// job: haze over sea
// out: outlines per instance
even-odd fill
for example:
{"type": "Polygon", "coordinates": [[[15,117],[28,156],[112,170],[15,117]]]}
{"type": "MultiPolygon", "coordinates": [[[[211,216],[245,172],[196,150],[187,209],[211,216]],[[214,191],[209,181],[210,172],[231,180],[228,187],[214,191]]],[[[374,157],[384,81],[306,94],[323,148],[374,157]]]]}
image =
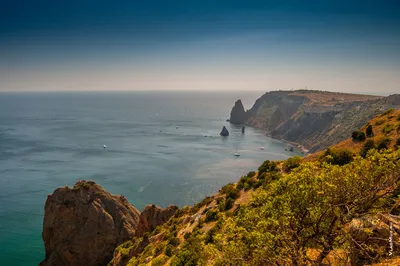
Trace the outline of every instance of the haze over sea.
{"type": "Polygon", "coordinates": [[[66,185],[72,186],[76,180],[84,179],[93,180],[112,193],[125,195],[130,202],[140,210],[147,204],[154,203],[163,207],[173,204],[181,206],[192,204],[215,192],[226,183],[238,180],[241,175],[257,168],[260,163],[267,159],[284,159],[295,154],[285,150],[285,143],[266,137],[264,131],[247,127],[245,135],[241,134],[241,127],[230,125],[226,120],[235,101],[240,98],[248,109],[262,93],[258,92],[97,92],[60,93],[0,93],[0,265],[37,265],[44,257],[44,248],[41,237],[44,205],[47,196],[58,187],[66,185]],[[231,134],[228,138],[219,137],[219,133],[225,124],[231,134]],[[232,155],[237,148],[241,156],[237,158],[232,155]],[[266,150],[259,150],[262,145],[266,150]]]}

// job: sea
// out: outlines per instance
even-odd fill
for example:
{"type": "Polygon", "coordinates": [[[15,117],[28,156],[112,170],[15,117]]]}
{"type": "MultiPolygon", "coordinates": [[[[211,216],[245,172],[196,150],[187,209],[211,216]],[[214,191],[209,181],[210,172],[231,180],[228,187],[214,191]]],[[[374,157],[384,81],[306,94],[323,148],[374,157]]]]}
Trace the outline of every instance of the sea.
{"type": "Polygon", "coordinates": [[[173,204],[180,206],[192,205],[207,196],[216,193],[222,185],[235,181],[248,172],[256,169],[265,160],[281,160],[298,154],[284,150],[287,144],[267,137],[265,131],[247,126],[244,135],[239,127],[226,122],[236,99],[241,99],[248,110],[263,92],[231,91],[227,92],[72,92],[0,93],[0,265],[36,265],[45,257],[44,246],[41,236],[45,199],[57,188],[63,186],[73,186],[77,180],[93,180],[111,193],[124,196],[140,211],[146,204],[156,204],[163,207],[173,204]],[[229,137],[221,137],[219,133],[224,125],[230,133],[229,137]],[[234,157],[236,150],[241,156],[234,157]]]}

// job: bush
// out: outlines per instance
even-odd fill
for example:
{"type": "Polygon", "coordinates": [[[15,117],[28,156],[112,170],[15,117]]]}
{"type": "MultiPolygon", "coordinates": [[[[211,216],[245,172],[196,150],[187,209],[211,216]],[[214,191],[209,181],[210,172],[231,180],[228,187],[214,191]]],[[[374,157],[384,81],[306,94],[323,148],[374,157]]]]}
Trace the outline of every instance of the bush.
{"type": "Polygon", "coordinates": [[[382,129],[382,133],[386,135],[390,133],[394,128],[393,124],[387,123],[382,129]]]}
{"type": "Polygon", "coordinates": [[[205,238],[205,242],[206,244],[213,243],[214,243],[214,237],[218,229],[218,224],[217,224],[208,231],[205,238]]]}
{"type": "Polygon", "coordinates": [[[373,135],[373,130],[372,125],[368,125],[366,129],[366,136],[368,137],[372,137],[373,135]]]}
{"type": "Polygon", "coordinates": [[[186,232],[184,235],[184,239],[187,240],[189,237],[190,239],[191,233],[190,232],[186,232]]]}
{"type": "Polygon", "coordinates": [[[364,141],[366,138],[366,136],[364,132],[360,131],[354,131],[352,134],[352,139],[356,141],[364,141]]]}
{"type": "Polygon", "coordinates": [[[259,172],[258,174],[260,175],[265,172],[277,171],[278,170],[277,167],[276,163],[273,161],[265,160],[267,161],[264,161],[262,165],[258,168],[258,172],[259,172]]]}
{"type": "Polygon", "coordinates": [[[180,243],[180,242],[179,238],[175,237],[173,237],[168,240],[168,245],[173,245],[171,246],[177,247],[180,243]]]}
{"type": "Polygon", "coordinates": [[[283,164],[283,170],[287,172],[289,172],[299,166],[302,160],[303,159],[299,156],[295,156],[286,160],[283,164]]]}
{"type": "Polygon", "coordinates": [[[206,214],[205,222],[209,222],[217,220],[218,211],[216,210],[209,210],[206,214]]]}
{"type": "Polygon", "coordinates": [[[234,200],[238,198],[239,196],[239,190],[237,188],[233,188],[233,189],[229,191],[226,195],[226,198],[229,198],[234,200]]]}
{"type": "Polygon", "coordinates": [[[396,145],[400,146],[400,136],[396,141],[396,145]]]}
{"type": "Polygon", "coordinates": [[[173,266],[195,266],[201,264],[202,253],[203,247],[201,243],[201,240],[196,237],[192,237],[185,241],[185,242],[181,250],[180,249],[172,260],[170,265],[173,266]]]}
{"type": "Polygon", "coordinates": [[[167,245],[165,249],[165,252],[164,252],[166,256],[170,257],[173,256],[174,251],[174,247],[171,245],[167,245]]]}
{"type": "Polygon", "coordinates": [[[335,165],[339,165],[341,166],[349,163],[354,160],[353,159],[353,153],[350,151],[346,149],[340,150],[334,150],[330,148],[328,148],[325,152],[320,159],[320,161],[322,161],[335,165]]]}
{"type": "Polygon", "coordinates": [[[229,198],[225,201],[225,203],[224,210],[226,211],[231,209],[233,207],[234,201],[233,199],[229,198]]]}
{"type": "Polygon", "coordinates": [[[360,152],[360,156],[364,157],[365,158],[369,150],[376,148],[375,143],[373,139],[368,139],[365,143],[360,152]]]}
{"type": "Polygon", "coordinates": [[[384,149],[388,149],[391,142],[391,139],[386,137],[379,139],[377,143],[377,148],[379,151],[384,149]]]}
{"type": "Polygon", "coordinates": [[[384,119],[380,119],[376,121],[375,124],[376,125],[378,126],[384,123],[386,121],[384,119]]]}
{"type": "Polygon", "coordinates": [[[252,171],[248,172],[247,176],[250,178],[254,176],[255,176],[256,172],[252,171]]]}
{"type": "Polygon", "coordinates": [[[400,112],[398,115],[397,113],[396,119],[400,121],[400,112]]]}
{"type": "Polygon", "coordinates": [[[164,255],[161,255],[157,257],[152,260],[151,266],[161,266],[166,264],[169,259],[168,257],[164,255]]]}
{"type": "Polygon", "coordinates": [[[226,185],[221,188],[220,191],[221,194],[226,194],[235,189],[235,185],[232,183],[230,183],[226,185]]]}

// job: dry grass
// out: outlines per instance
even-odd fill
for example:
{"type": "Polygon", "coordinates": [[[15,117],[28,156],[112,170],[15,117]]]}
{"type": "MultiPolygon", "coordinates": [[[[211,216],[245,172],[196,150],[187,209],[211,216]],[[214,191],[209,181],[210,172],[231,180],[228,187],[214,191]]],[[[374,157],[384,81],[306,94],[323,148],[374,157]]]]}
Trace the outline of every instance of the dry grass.
{"type": "Polygon", "coordinates": [[[353,94],[333,92],[321,91],[297,91],[289,95],[293,95],[306,97],[311,101],[306,105],[311,105],[314,103],[318,103],[318,105],[323,105],[328,106],[341,103],[347,103],[357,101],[365,101],[382,98],[384,96],[363,95],[359,94],[353,94]]]}

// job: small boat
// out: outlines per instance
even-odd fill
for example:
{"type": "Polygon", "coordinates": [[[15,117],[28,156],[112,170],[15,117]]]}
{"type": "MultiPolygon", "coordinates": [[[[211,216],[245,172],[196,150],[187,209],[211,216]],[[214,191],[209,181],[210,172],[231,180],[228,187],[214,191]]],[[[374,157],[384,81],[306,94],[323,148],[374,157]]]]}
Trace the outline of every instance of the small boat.
{"type": "Polygon", "coordinates": [[[105,145],[103,145],[103,148],[106,149],[108,147],[105,145]]]}
{"type": "Polygon", "coordinates": [[[262,147],[261,145],[260,150],[264,150],[265,149],[263,145],[262,147]]]}
{"type": "Polygon", "coordinates": [[[235,157],[239,157],[240,155],[237,151],[236,149],[236,152],[234,154],[235,157]]]}

